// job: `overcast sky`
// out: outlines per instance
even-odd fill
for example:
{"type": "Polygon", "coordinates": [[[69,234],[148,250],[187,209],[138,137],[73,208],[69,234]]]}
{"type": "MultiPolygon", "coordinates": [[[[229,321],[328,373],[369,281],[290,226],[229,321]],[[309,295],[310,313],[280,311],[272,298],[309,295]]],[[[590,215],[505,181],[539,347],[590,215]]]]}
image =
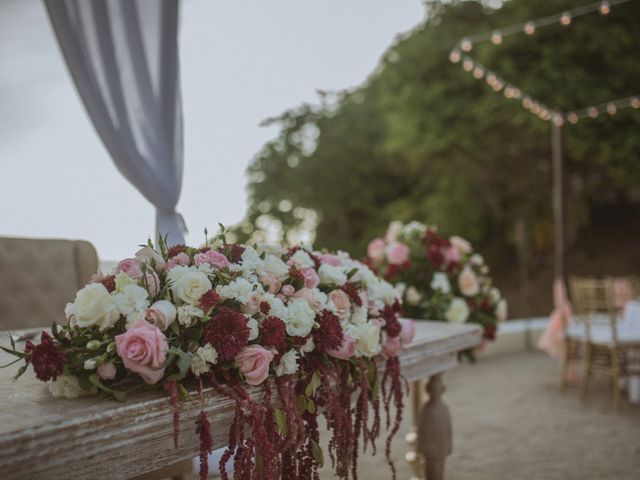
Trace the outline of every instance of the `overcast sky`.
{"type": "MultiPolygon", "coordinates": [[[[185,124],[185,168],[182,194],[178,207],[189,227],[188,243],[200,243],[205,225],[214,230],[218,222],[232,224],[241,220],[246,208],[245,167],[260,147],[277,133],[273,128],[259,127],[260,121],[304,102],[317,102],[316,89],[335,90],[351,87],[365,79],[396,35],[420,23],[425,11],[420,0],[188,0],[182,3],[180,41],[185,124]]],[[[77,238],[91,240],[102,259],[112,260],[128,256],[153,233],[154,211],[150,204],[119,174],[92,128],[68,76],[40,0],[0,0],[0,204],[0,235],[77,238]]]]}

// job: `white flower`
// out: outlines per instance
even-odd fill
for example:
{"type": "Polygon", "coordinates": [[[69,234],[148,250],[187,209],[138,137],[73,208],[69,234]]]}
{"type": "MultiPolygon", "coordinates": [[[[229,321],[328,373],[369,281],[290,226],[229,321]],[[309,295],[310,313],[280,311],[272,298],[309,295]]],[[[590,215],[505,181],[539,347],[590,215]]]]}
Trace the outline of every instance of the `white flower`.
{"type": "Polygon", "coordinates": [[[133,279],[123,272],[121,272],[115,275],[115,292],[122,292],[127,285],[137,285],[137,280],[133,279]]]}
{"type": "Polygon", "coordinates": [[[132,324],[136,319],[140,318],[150,303],[148,299],[148,294],[147,290],[137,285],[126,285],[121,292],[116,294],[113,298],[121,314],[127,318],[127,323],[132,324]]]}
{"type": "Polygon", "coordinates": [[[422,298],[422,296],[415,286],[411,286],[407,289],[406,294],[406,300],[409,305],[415,306],[419,304],[422,298]]]}
{"type": "Polygon", "coordinates": [[[195,376],[199,376],[209,371],[211,367],[203,359],[196,355],[194,355],[191,360],[191,364],[190,367],[192,371],[195,376]]]}
{"type": "Polygon", "coordinates": [[[337,267],[327,264],[322,264],[319,269],[318,273],[321,283],[326,284],[333,284],[339,286],[344,285],[347,281],[347,277],[342,267],[337,267]]]}
{"type": "Polygon", "coordinates": [[[210,364],[215,364],[218,358],[218,354],[214,347],[207,343],[203,347],[199,347],[194,355],[192,356],[191,369],[196,376],[198,376],[209,371],[210,369],[210,364]]]}
{"type": "Polygon", "coordinates": [[[302,250],[297,250],[291,259],[295,265],[299,268],[308,268],[316,266],[314,262],[308,254],[308,253],[302,250]]]}
{"type": "Polygon", "coordinates": [[[445,314],[447,320],[452,323],[464,323],[467,319],[470,313],[469,308],[465,300],[457,297],[452,300],[450,305],[445,314]]]}
{"type": "Polygon", "coordinates": [[[477,266],[480,266],[484,264],[484,257],[480,254],[476,253],[472,255],[471,255],[470,259],[471,263],[477,266]]]}
{"type": "Polygon", "coordinates": [[[247,325],[249,329],[249,335],[248,340],[250,341],[254,340],[258,337],[259,333],[259,326],[257,320],[253,318],[249,317],[247,323],[247,325]]]}
{"type": "Polygon", "coordinates": [[[368,317],[367,310],[365,307],[360,307],[355,310],[351,318],[351,323],[355,325],[361,325],[367,322],[368,317]]]}
{"type": "Polygon", "coordinates": [[[96,369],[97,365],[97,362],[95,358],[91,358],[84,361],[83,368],[86,370],[92,370],[96,369]]]}
{"type": "Polygon", "coordinates": [[[149,246],[145,246],[135,253],[136,258],[142,262],[148,264],[154,268],[157,273],[160,273],[164,268],[166,264],[162,256],[157,252],[150,247],[149,246]]]}
{"type": "Polygon", "coordinates": [[[282,255],[286,253],[286,249],[280,244],[276,243],[266,243],[260,242],[256,244],[256,251],[260,254],[264,253],[274,255],[282,255]]]}
{"type": "Polygon", "coordinates": [[[465,267],[460,274],[458,278],[458,286],[463,295],[470,297],[474,296],[478,294],[480,290],[478,279],[475,273],[469,267],[465,267]]]}
{"type": "Polygon", "coordinates": [[[297,372],[298,368],[297,360],[299,356],[298,352],[294,350],[290,350],[282,356],[279,364],[275,368],[276,375],[279,376],[295,374],[297,372]]]}
{"type": "Polygon", "coordinates": [[[387,282],[376,277],[373,277],[371,281],[367,282],[367,291],[370,299],[374,301],[380,301],[388,305],[393,304],[398,299],[396,291],[392,285],[387,282]]]}
{"type": "Polygon", "coordinates": [[[242,254],[241,259],[241,266],[243,275],[249,278],[253,278],[255,276],[254,273],[261,273],[263,268],[264,263],[254,248],[247,246],[242,254]]]}
{"type": "Polygon", "coordinates": [[[359,354],[367,357],[371,357],[376,355],[381,351],[380,338],[381,327],[369,323],[365,323],[358,328],[356,347],[359,354]]]}
{"type": "Polygon", "coordinates": [[[247,304],[249,303],[254,292],[263,293],[262,285],[250,282],[244,278],[240,277],[226,285],[217,287],[217,291],[222,299],[234,299],[243,304],[247,304]]]}
{"type": "Polygon", "coordinates": [[[280,258],[273,255],[267,255],[264,260],[263,267],[265,273],[269,273],[273,275],[280,280],[282,280],[287,277],[289,270],[288,265],[280,258]]]}
{"type": "Polygon", "coordinates": [[[120,317],[120,312],[116,303],[105,287],[100,283],[94,283],[86,286],[77,292],[73,306],[69,308],[69,312],[75,319],[79,327],[99,326],[103,330],[112,326],[117,322],[120,317]]]}
{"type": "Polygon", "coordinates": [[[64,374],[57,377],[57,379],[49,384],[48,388],[51,394],[55,397],[62,397],[70,399],[74,399],[81,396],[94,395],[97,393],[95,387],[90,391],[84,391],[80,386],[78,377],[64,374]]]}
{"type": "Polygon", "coordinates": [[[402,236],[409,237],[417,236],[421,236],[427,229],[426,225],[416,221],[411,221],[402,228],[401,232],[402,236]]]}
{"type": "Polygon", "coordinates": [[[502,297],[500,290],[494,287],[489,290],[489,297],[492,304],[494,305],[498,303],[502,297]]]}
{"type": "Polygon", "coordinates": [[[175,265],[167,274],[167,282],[171,284],[175,284],[185,275],[191,272],[196,271],[195,267],[192,267],[180,265],[175,265]]]}
{"type": "Polygon", "coordinates": [[[312,337],[309,337],[305,343],[305,344],[300,347],[300,351],[304,353],[308,353],[312,352],[315,348],[315,344],[312,337]]]}
{"type": "Polygon", "coordinates": [[[435,272],[430,285],[431,289],[435,291],[439,291],[445,294],[451,293],[451,286],[448,277],[445,273],[441,272],[435,272]]]}
{"type": "Polygon", "coordinates": [[[191,325],[194,321],[204,318],[205,315],[203,310],[199,308],[192,305],[188,305],[179,306],[177,309],[178,322],[182,325],[187,327],[191,325]]]}
{"type": "Polygon", "coordinates": [[[310,333],[314,323],[315,317],[315,313],[306,300],[302,299],[295,299],[287,305],[287,315],[285,319],[287,335],[294,336],[304,337],[310,333]]]}
{"type": "Polygon", "coordinates": [[[399,282],[395,284],[395,288],[397,296],[399,297],[403,297],[406,291],[407,287],[407,285],[406,284],[402,282],[399,282]]]}
{"type": "Polygon", "coordinates": [[[269,316],[273,316],[278,318],[284,321],[286,319],[288,312],[287,308],[283,302],[279,298],[274,295],[270,293],[265,293],[263,296],[263,301],[267,302],[270,305],[269,316]]]}
{"type": "Polygon", "coordinates": [[[207,275],[194,268],[181,276],[176,282],[172,283],[171,288],[173,292],[182,302],[193,305],[197,304],[204,293],[205,293],[213,287],[207,275]]]}
{"type": "Polygon", "coordinates": [[[391,242],[397,240],[398,235],[400,234],[403,228],[403,223],[399,221],[392,221],[389,226],[385,237],[387,242],[391,242]]]}
{"type": "Polygon", "coordinates": [[[472,247],[469,241],[459,236],[452,236],[449,240],[452,245],[457,249],[460,254],[470,254],[472,251],[472,247]]]}
{"type": "Polygon", "coordinates": [[[508,308],[506,300],[503,297],[498,303],[495,311],[496,317],[499,322],[505,321],[507,319],[508,313],[508,308]]]}

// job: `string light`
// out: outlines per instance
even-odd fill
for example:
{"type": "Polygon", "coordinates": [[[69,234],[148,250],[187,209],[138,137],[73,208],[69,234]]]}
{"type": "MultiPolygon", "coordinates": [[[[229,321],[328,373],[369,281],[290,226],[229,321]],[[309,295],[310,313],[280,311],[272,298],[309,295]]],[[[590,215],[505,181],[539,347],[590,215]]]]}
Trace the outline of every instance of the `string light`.
{"type": "Polygon", "coordinates": [[[640,96],[635,96],[614,100],[604,104],[596,105],[573,111],[565,114],[548,108],[528,95],[523,95],[522,91],[513,85],[509,84],[469,56],[463,56],[462,52],[470,52],[473,48],[474,44],[489,41],[495,45],[501,44],[504,37],[521,33],[532,35],[540,28],[559,23],[564,26],[570,25],[574,19],[591,13],[610,14],[612,6],[629,2],[633,0],[606,0],[595,3],[520,24],[507,27],[503,29],[462,38],[458,44],[449,54],[449,58],[452,63],[457,63],[463,60],[462,64],[464,71],[471,72],[475,79],[484,79],[495,92],[503,91],[504,96],[508,99],[516,99],[520,100],[522,107],[546,121],[550,121],[555,125],[559,127],[565,123],[576,124],[580,119],[585,117],[596,118],[603,112],[614,116],[619,109],[630,107],[640,110],[640,96]]]}

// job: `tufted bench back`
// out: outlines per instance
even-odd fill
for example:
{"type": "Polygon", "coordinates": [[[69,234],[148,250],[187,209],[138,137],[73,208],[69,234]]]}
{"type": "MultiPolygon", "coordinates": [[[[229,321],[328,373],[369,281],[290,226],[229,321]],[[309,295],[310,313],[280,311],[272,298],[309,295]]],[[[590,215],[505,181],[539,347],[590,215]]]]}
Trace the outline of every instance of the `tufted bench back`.
{"type": "Polygon", "coordinates": [[[64,310],[66,303],[74,301],[75,293],[86,284],[92,274],[98,270],[98,260],[96,250],[89,242],[58,239],[37,239],[0,237],[0,330],[45,326],[49,326],[54,321],[61,323],[65,321],[64,310]]]}

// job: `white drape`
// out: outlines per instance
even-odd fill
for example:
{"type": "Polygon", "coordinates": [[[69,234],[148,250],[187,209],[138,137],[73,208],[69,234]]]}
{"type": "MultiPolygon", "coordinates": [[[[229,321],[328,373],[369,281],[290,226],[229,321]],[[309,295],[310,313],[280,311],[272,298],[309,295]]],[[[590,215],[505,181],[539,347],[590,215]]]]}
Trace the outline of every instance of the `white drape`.
{"type": "Polygon", "coordinates": [[[118,169],[156,208],[156,235],[167,235],[169,244],[184,243],[186,228],[183,218],[175,209],[180,195],[183,169],[183,133],[177,38],[178,28],[178,0],[44,0],[50,19],[66,62],[79,94],[96,129],[118,169]]]}

